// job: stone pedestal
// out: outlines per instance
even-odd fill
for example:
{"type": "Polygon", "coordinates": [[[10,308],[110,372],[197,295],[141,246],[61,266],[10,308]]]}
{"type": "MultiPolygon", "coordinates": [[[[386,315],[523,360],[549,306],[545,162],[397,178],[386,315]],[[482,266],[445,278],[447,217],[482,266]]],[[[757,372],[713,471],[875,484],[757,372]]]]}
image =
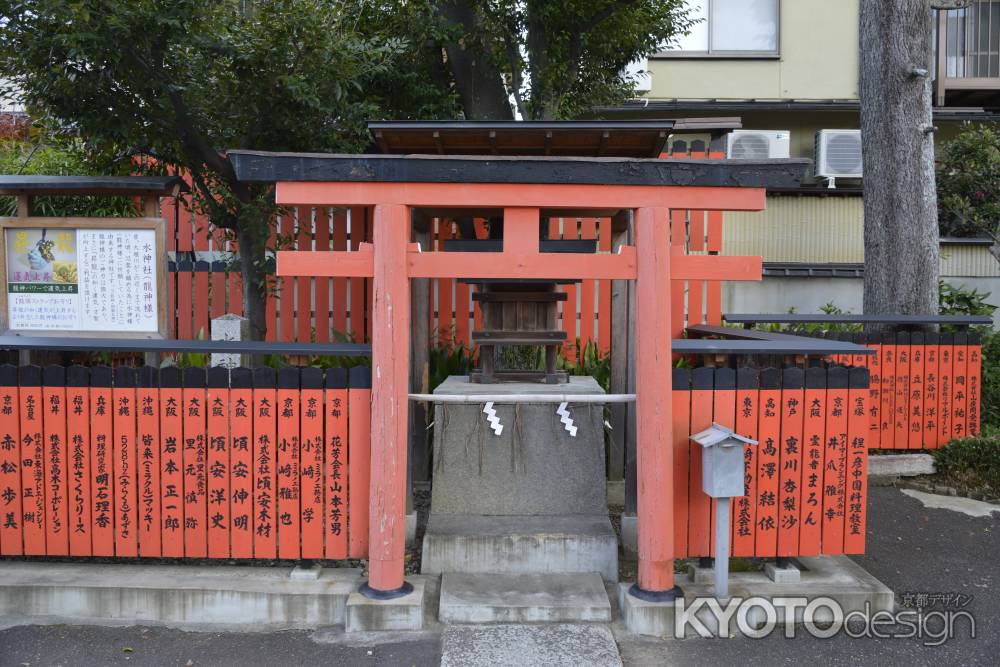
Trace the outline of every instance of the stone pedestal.
{"type": "Polygon", "coordinates": [[[424,539],[422,573],[524,574],[597,573],[610,582],[617,579],[617,539],[608,517],[605,466],[603,405],[593,404],[567,405],[576,435],[572,437],[553,403],[502,404],[503,394],[600,394],[604,392],[592,377],[572,377],[569,383],[555,386],[531,383],[473,384],[465,377],[453,376],[437,388],[436,393],[483,396],[483,403],[461,404],[439,404],[435,405],[434,462],[431,511],[424,539]],[[483,412],[483,404],[492,399],[502,433],[497,435],[483,412]]]}

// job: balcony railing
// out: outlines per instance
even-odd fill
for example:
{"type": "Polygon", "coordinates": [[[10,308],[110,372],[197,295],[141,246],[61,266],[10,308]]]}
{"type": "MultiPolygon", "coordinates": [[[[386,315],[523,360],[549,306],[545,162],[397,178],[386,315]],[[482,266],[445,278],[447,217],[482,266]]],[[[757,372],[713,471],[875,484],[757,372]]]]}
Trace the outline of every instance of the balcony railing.
{"type": "Polygon", "coordinates": [[[983,106],[995,104],[1000,98],[1000,0],[978,0],[966,8],[939,12],[935,29],[936,67],[935,101],[937,106],[983,106]]]}

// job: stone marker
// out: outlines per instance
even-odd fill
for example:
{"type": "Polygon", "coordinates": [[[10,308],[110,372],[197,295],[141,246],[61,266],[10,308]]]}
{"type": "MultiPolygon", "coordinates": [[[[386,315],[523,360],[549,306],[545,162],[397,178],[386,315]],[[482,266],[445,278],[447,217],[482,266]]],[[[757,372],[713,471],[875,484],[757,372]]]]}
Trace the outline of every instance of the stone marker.
{"type": "MultiPolygon", "coordinates": [[[[250,339],[250,325],[248,319],[234,314],[226,314],[211,320],[211,341],[244,341],[250,339]]],[[[231,369],[241,366],[250,367],[250,355],[212,353],[211,358],[211,366],[220,366],[231,369]]]]}

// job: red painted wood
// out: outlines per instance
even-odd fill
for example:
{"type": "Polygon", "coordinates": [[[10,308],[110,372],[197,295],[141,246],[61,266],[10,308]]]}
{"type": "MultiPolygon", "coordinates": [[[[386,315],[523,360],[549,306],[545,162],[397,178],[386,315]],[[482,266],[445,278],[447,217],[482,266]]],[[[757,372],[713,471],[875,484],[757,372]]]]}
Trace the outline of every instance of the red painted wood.
{"type": "Polygon", "coordinates": [[[777,553],[779,477],[779,451],[781,435],[781,391],[777,389],[766,389],[762,388],[760,392],[760,410],[756,505],[757,503],[755,550],[758,557],[774,557],[777,553]]]}
{"type": "Polygon", "coordinates": [[[671,394],[672,405],[673,489],[673,509],[676,519],[674,523],[674,557],[683,559],[689,555],[688,542],[689,510],[689,468],[690,434],[694,432],[690,425],[690,416],[692,392],[688,387],[683,389],[674,389],[671,394]]]}
{"type": "MultiPolygon", "coordinates": [[[[334,331],[345,336],[348,332],[347,319],[348,312],[347,295],[347,278],[333,278],[331,287],[333,308],[331,322],[334,331]]],[[[332,251],[347,251],[347,217],[345,209],[333,209],[332,251]]]]}
{"type": "Polygon", "coordinates": [[[285,559],[297,559],[300,555],[300,455],[299,390],[279,389],[277,395],[277,503],[278,557],[285,559]]]}
{"type": "Polygon", "coordinates": [[[194,333],[193,326],[192,277],[192,273],[188,271],[179,271],[177,274],[177,337],[183,339],[192,339],[194,333]]]}
{"type": "Polygon", "coordinates": [[[350,558],[366,558],[369,550],[369,528],[371,465],[371,426],[372,392],[368,389],[350,389],[348,393],[348,512],[347,518],[348,532],[348,554],[350,558]]]}
{"type": "Polygon", "coordinates": [[[967,417],[967,347],[964,340],[965,334],[957,334],[953,355],[952,382],[952,421],[951,439],[958,439],[966,437],[967,417]],[[960,335],[963,340],[958,340],[960,335]]]}
{"type": "Polygon", "coordinates": [[[301,557],[307,559],[322,559],[324,555],[325,518],[324,509],[325,501],[324,484],[324,415],[325,407],[322,389],[303,389],[301,393],[300,416],[300,480],[299,485],[301,500],[300,529],[301,535],[301,557]]]}
{"type": "Polygon", "coordinates": [[[848,389],[829,389],[827,400],[826,442],[824,459],[823,496],[823,521],[822,550],[823,554],[830,555],[843,553],[844,522],[846,510],[846,482],[847,448],[849,444],[848,424],[849,402],[848,389]]]}
{"type": "MultiPolygon", "coordinates": [[[[595,336],[595,318],[596,309],[595,292],[598,284],[593,280],[584,280],[580,286],[580,336],[581,350],[585,347],[587,343],[593,343],[595,336]]],[[[581,222],[580,238],[587,240],[597,240],[597,221],[593,218],[584,218],[581,222]]]]}
{"type": "MultiPolygon", "coordinates": [[[[674,276],[670,282],[671,298],[671,338],[681,338],[685,327],[685,302],[686,286],[685,281],[674,276]]],[[[686,240],[686,213],[682,210],[671,210],[670,214],[671,236],[670,244],[671,252],[671,259],[677,261],[683,257],[686,240]]]]}
{"type": "Polygon", "coordinates": [[[881,394],[882,372],[881,363],[882,357],[881,344],[868,342],[866,346],[875,352],[867,356],[870,373],[869,406],[869,436],[868,441],[873,449],[879,449],[881,438],[881,394]]]}
{"type": "Polygon", "coordinates": [[[783,388],[781,392],[781,436],[779,447],[780,454],[778,535],[777,552],[778,556],[790,556],[797,555],[799,548],[799,535],[801,520],[802,473],[803,467],[802,454],[805,443],[803,436],[803,423],[805,410],[803,388],[783,388]]]}
{"type": "Polygon", "coordinates": [[[277,554],[277,532],[276,517],[277,485],[275,476],[276,466],[276,393],[274,389],[264,388],[253,388],[253,424],[254,430],[253,465],[254,485],[253,508],[254,558],[275,558],[277,554]]]}
{"type": "Polygon", "coordinates": [[[207,454],[206,395],[205,387],[186,387],[182,390],[183,404],[182,418],[184,433],[182,452],[183,470],[184,532],[185,556],[189,558],[203,558],[208,556],[207,541],[207,454]]]}
{"type": "Polygon", "coordinates": [[[44,464],[43,418],[42,391],[40,387],[22,387],[19,392],[21,401],[20,418],[22,468],[22,525],[25,555],[45,555],[45,518],[46,514],[44,464]]]}
{"type": "Polygon", "coordinates": [[[253,454],[254,432],[253,407],[253,390],[244,388],[229,389],[230,413],[230,514],[231,518],[230,537],[231,556],[236,559],[253,557],[254,527],[253,515],[254,483],[254,469],[255,463],[253,454]]]}
{"type": "MultiPolygon", "coordinates": [[[[409,364],[410,300],[409,280],[404,266],[409,236],[409,210],[400,205],[378,205],[374,212],[375,273],[374,280],[372,359],[373,384],[371,410],[371,497],[369,535],[369,585],[376,590],[395,590],[403,585],[405,526],[409,364]]],[[[508,210],[504,212],[505,230],[516,231],[518,219],[515,212],[508,210]]]]}
{"type": "MultiPolygon", "coordinates": [[[[226,286],[226,273],[223,271],[218,271],[212,270],[210,278],[210,296],[211,300],[210,317],[213,319],[223,316],[227,313],[226,304],[227,291],[226,286]]],[[[210,338],[210,328],[206,333],[206,337],[210,338]]]]}
{"type": "MultiPolygon", "coordinates": [[[[316,342],[331,342],[331,317],[330,296],[331,278],[317,277],[314,281],[313,289],[315,301],[314,315],[315,337],[316,342]]],[[[324,208],[316,210],[315,225],[315,248],[319,251],[331,251],[330,227],[331,217],[329,209],[324,208]]],[[[343,334],[344,329],[338,331],[343,334]]]]}
{"type": "MultiPolygon", "coordinates": [[[[453,317],[453,293],[455,282],[451,277],[437,279],[437,329],[439,344],[449,345],[457,341],[453,317]]],[[[452,221],[443,219],[440,222],[438,235],[440,247],[443,248],[444,241],[453,238],[452,221]]]]}
{"type": "MultiPolygon", "coordinates": [[[[309,342],[313,340],[312,316],[313,277],[298,277],[296,281],[295,327],[296,331],[295,338],[298,342],[309,342]]],[[[312,222],[313,212],[311,207],[298,207],[297,224],[297,240],[296,249],[300,251],[313,251],[312,235],[313,220],[312,222]]]]}
{"type": "MultiPolygon", "coordinates": [[[[692,556],[710,556],[712,508],[710,498],[702,491],[702,455],[701,446],[696,443],[688,441],[689,451],[688,457],[690,474],[688,485],[689,498],[688,503],[689,510],[688,533],[688,553],[692,556]]],[[[692,390],[690,428],[692,433],[697,433],[712,426],[714,398],[712,389],[692,390]]]]}
{"type": "Polygon", "coordinates": [[[980,432],[981,392],[982,360],[982,346],[977,344],[969,344],[968,351],[967,382],[968,398],[967,410],[968,414],[968,423],[967,432],[970,437],[978,436],[980,432]]]}
{"type": "Polygon", "coordinates": [[[722,317],[722,297],[721,293],[722,283],[719,281],[706,281],[706,316],[705,320],[707,324],[715,326],[721,325],[722,317]]]}
{"type": "MultiPolygon", "coordinates": [[[[91,446],[89,423],[89,393],[86,387],[67,387],[67,451],[69,507],[69,552],[71,556],[88,556],[92,555],[91,474],[90,460],[91,446]]],[[[5,486],[0,475],[0,489],[5,486]]],[[[0,405],[4,402],[0,395],[0,405]]],[[[0,429],[4,428],[0,420],[0,429]]]]}
{"type": "MultiPolygon", "coordinates": [[[[755,555],[755,531],[757,499],[757,446],[747,445],[744,452],[744,483],[746,494],[734,500],[732,519],[732,555],[748,557],[755,555]]],[[[759,388],[738,388],[736,394],[736,416],[735,429],[738,434],[755,440],[759,439],[759,423],[760,393],[759,388]]]]}
{"type": "Polygon", "coordinates": [[[230,525],[231,473],[229,448],[230,438],[229,425],[231,400],[229,388],[209,387],[207,391],[207,537],[208,558],[230,558],[230,525]]]}
{"type": "Polygon", "coordinates": [[[926,347],[920,341],[920,344],[911,344],[910,351],[910,366],[908,386],[908,406],[907,410],[908,424],[908,449],[921,449],[923,445],[923,409],[925,378],[925,355],[926,347]]]}
{"type": "Polygon", "coordinates": [[[184,557],[184,531],[185,519],[183,465],[183,448],[184,444],[183,423],[183,393],[181,389],[164,387],[159,390],[160,394],[160,435],[162,440],[161,455],[162,465],[160,506],[162,518],[161,523],[161,550],[164,557],[184,557]]]}
{"type": "Polygon", "coordinates": [[[807,388],[804,392],[803,432],[802,443],[803,450],[801,487],[802,491],[801,501],[798,555],[809,556],[817,556],[821,554],[823,501],[825,424],[827,413],[827,389],[807,388]]]}
{"type": "Polygon", "coordinates": [[[880,446],[885,449],[895,449],[895,438],[894,409],[896,385],[896,345],[884,340],[881,348],[882,356],[881,360],[882,380],[880,388],[880,421],[881,427],[880,446]]]}
{"type": "Polygon", "coordinates": [[[953,429],[952,424],[953,402],[953,369],[954,347],[952,334],[942,334],[939,350],[939,363],[938,414],[938,446],[942,447],[951,440],[953,429]]]}
{"type": "MultiPolygon", "coordinates": [[[[281,335],[278,317],[278,294],[274,291],[269,291],[266,297],[265,306],[267,327],[266,340],[271,341],[277,341],[281,335]]],[[[276,279],[272,282],[273,290],[280,290],[280,280],[276,279]]]]}
{"type": "MultiPolygon", "coordinates": [[[[349,282],[350,306],[350,332],[355,342],[364,342],[366,333],[366,304],[367,292],[366,281],[359,278],[351,278],[349,282]]],[[[361,207],[351,207],[350,212],[350,249],[356,251],[362,243],[367,242],[366,222],[365,217],[367,212],[361,207]]]]}
{"type": "MultiPolygon", "coordinates": [[[[939,441],[938,427],[939,409],[939,385],[940,381],[939,368],[939,361],[940,346],[936,344],[925,345],[924,358],[924,370],[925,374],[924,393],[924,411],[922,425],[924,446],[929,449],[937,448],[939,441]]],[[[869,438],[868,442],[870,449],[879,449],[879,441],[869,438]]],[[[869,411],[875,409],[870,400],[869,411]]]]}
{"type": "Polygon", "coordinates": [[[138,557],[138,513],[137,474],[138,462],[136,450],[136,397],[134,388],[116,386],[113,390],[113,444],[112,448],[113,468],[112,492],[114,509],[115,533],[115,554],[119,557],[138,557]]]}
{"type": "Polygon", "coordinates": [[[53,556],[69,554],[67,449],[66,444],[67,433],[65,386],[45,386],[43,390],[43,434],[45,449],[46,553],[53,556]]]}
{"type": "MultiPolygon", "coordinates": [[[[136,390],[138,481],[137,491],[138,499],[138,528],[139,554],[143,557],[160,557],[162,553],[161,532],[161,442],[159,424],[159,388],[140,387],[136,390]]],[[[70,424],[72,429],[72,418],[70,424]]]]}
{"type": "Polygon", "coordinates": [[[348,556],[348,486],[350,482],[348,478],[348,462],[350,457],[348,431],[348,391],[344,389],[327,389],[326,394],[326,414],[324,436],[326,447],[326,468],[325,473],[326,495],[326,510],[325,550],[327,559],[342,559],[348,556]]]}
{"type": "Polygon", "coordinates": [[[112,447],[114,438],[113,431],[113,418],[114,406],[112,389],[108,387],[91,387],[89,391],[90,401],[90,419],[92,451],[91,465],[92,477],[92,512],[93,522],[92,551],[94,556],[115,556],[114,476],[112,447]]]}
{"type": "Polygon", "coordinates": [[[849,401],[847,467],[847,512],[845,520],[845,534],[843,542],[843,552],[849,554],[864,554],[867,510],[868,449],[866,441],[868,426],[866,413],[867,405],[867,393],[864,388],[852,386],[849,390],[849,401]]]}
{"type": "Polygon", "coordinates": [[[904,344],[903,340],[897,340],[896,351],[896,367],[894,389],[893,421],[894,425],[894,446],[899,449],[907,449],[909,440],[909,389],[911,357],[909,343],[904,344]]]}
{"type": "MultiPolygon", "coordinates": [[[[601,279],[598,283],[598,304],[597,309],[598,325],[598,348],[602,354],[609,354],[611,347],[611,281],[601,279]]],[[[610,252],[612,248],[611,241],[611,219],[603,218],[598,221],[599,241],[598,246],[599,252],[610,252]]]]}
{"type": "Polygon", "coordinates": [[[673,541],[675,516],[671,504],[674,497],[673,485],[671,391],[667,383],[672,369],[670,305],[668,300],[671,270],[669,210],[665,208],[639,208],[635,214],[637,246],[636,315],[636,358],[644,361],[636,367],[636,439],[638,490],[638,586],[649,591],[670,590],[674,584],[673,559],[675,552],[673,541]]]}
{"type": "Polygon", "coordinates": [[[0,556],[20,555],[24,552],[21,528],[23,519],[22,501],[21,456],[20,411],[21,403],[16,386],[2,386],[0,390],[0,509],[0,556]]]}

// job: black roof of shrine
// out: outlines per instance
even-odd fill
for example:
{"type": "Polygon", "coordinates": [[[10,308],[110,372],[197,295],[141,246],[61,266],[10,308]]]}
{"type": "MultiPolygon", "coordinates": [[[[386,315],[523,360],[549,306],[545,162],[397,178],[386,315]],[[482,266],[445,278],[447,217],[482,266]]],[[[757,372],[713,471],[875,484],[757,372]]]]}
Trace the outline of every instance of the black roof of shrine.
{"type": "Polygon", "coordinates": [[[0,175],[0,194],[5,195],[25,194],[38,196],[59,195],[112,195],[135,196],[149,195],[172,196],[188,189],[182,178],[174,176],[163,177],[155,176],[59,176],[37,175],[0,175]]]}

